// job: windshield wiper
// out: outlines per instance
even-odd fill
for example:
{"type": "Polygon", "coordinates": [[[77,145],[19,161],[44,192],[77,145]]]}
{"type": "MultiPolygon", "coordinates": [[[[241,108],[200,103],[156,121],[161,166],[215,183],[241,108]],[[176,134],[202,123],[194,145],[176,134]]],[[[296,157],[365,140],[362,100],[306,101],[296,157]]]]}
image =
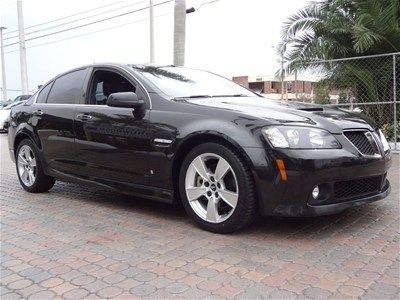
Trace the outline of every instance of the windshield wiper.
{"type": "Polygon", "coordinates": [[[212,96],[213,98],[218,97],[248,97],[248,95],[242,94],[230,94],[232,95],[227,94],[225,95],[214,95],[212,96]]]}
{"type": "Polygon", "coordinates": [[[189,99],[204,98],[210,98],[213,96],[207,95],[193,95],[189,96],[182,96],[173,98],[173,100],[179,100],[177,101],[182,100],[189,99]]]}
{"type": "Polygon", "coordinates": [[[173,98],[173,100],[180,101],[187,99],[205,98],[212,98],[229,97],[248,97],[248,95],[242,94],[235,94],[217,95],[208,95],[204,94],[206,95],[200,95],[182,96],[173,98]]]}

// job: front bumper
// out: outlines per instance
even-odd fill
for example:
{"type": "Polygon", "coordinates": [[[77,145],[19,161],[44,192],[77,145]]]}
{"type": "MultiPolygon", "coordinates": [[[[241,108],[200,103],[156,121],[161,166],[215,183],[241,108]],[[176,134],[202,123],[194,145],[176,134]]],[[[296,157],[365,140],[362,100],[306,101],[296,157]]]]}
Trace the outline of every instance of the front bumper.
{"type": "Polygon", "coordinates": [[[365,157],[354,151],[354,152],[344,149],[320,150],[267,150],[259,148],[247,148],[246,151],[253,165],[253,173],[259,201],[259,207],[262,215],[290,216],[309,216],[326,215],[340,212],[348,208],[376,201],[384,198],[390,193],[390,184],[386,178],[386,175],[391,163],[390,152],[382,157],[365,157]],[[276,166],[276,159],[282,159],[285,164],[287,175],[287,180],[283,181],[276,166]],[[315,200],[312,196],[312,191],[317,184],[320,188],[320,198],[315,200]],[[363,191],[360,184],[376,184],[375,188],[363,191]],[[338,191],[340,185],[344,185],[348,190],[338,191]]]}
{"type": "MultiPolygon", "coordinates": [[[[389,181],[386,180],[384,188],[379,192],[369,196],[363,196],[359,197],[354,200],[350,200],[343,202],[321,205],[313,205],[307,204],[302,207],[296,207],[293,215],[302,216],[317,216],[328,215],[338,213],[346,209],[357,206],[370,203],[386,198],[389,194],[391,189],[389,181]]],[[[275,215],[279,215],[279,211],[275,211],[275,215]]],[[[282,211],[282,215],[285,215],[286,211],[282,211]]]]}

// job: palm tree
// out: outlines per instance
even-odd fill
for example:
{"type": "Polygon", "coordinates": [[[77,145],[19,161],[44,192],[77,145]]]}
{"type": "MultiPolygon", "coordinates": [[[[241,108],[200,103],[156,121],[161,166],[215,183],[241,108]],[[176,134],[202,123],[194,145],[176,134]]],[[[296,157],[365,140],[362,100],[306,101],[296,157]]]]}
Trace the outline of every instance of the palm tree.
{"type": "MultiPolygon", "coordinates": [[[[289,17],[283,28],[282,39],[279,49],[284,52],[286,72],[291,73],[296,70],[305,70],[322,73],[324,79],[322,83],[350,94],[352,99],[357,102],[393,101],[393,65],[392,57],[382,57],[370,59],[335,61],[337,59],[388,53],[400,52],[400,0],[322,0],[313,2],[293,15],[289,17]]],[[[388,112],[373,110],[366,105],[365,112],[374,118],[381,127],[384,123],[388,112]]]]}
{"type": "Polygon", "coordinates": [[[349,57],[396,52],[400,52],[400,0],[324,0],[313,2],[290,17],[284,25],[282,41],[278,49],[286,49],[285,56],[287,72],[297,69],[304,69],[309,61],[322,60],[328,60],[349,57]]]}

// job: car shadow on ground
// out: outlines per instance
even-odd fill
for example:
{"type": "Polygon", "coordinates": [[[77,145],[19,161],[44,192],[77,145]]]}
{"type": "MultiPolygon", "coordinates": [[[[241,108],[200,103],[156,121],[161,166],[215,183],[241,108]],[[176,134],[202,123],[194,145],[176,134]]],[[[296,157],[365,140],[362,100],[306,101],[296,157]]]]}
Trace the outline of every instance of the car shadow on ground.
{"type": "MultiPolygon", "coordinates": [[[[386,213],[388,208],[377,203],[373,203],[362,206],[349,209],[334,215],[315,217],[288,217],[258,216],[252,225],[232,234],[235,236],[251,235],[258,236],[263,235],[274,236],[304,238],[312,237],[313,239],[323,238],[335,231],[351,226],[351,230],[358,231],[364,228],[368,222],[375,220],[386,213]]],[[[107,189],[92,187],[85,187],[78,185],[60,182],[56,184],[50,193],[54,193],[70,200],[93,204],[99,209],[113,208],[114,212],[123,214],[132,213],[132,215],[138,214],[144,218],[148,217],[154,220],[167,220],[170,222],[175,222],[177,227],[187,226],[191,230],[199,230],[186,214],[186,213],[181,205],[173,205],[135,197],[129,195],[116,193],[107,189]]]]}

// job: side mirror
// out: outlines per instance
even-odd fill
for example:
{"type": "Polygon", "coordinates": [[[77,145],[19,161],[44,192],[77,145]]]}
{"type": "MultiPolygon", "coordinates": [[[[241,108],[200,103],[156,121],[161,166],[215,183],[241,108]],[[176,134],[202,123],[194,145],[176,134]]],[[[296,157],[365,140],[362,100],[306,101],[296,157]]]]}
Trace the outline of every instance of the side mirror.
{"type": "Polygon", "coordinates": [[[143,106],[144,105],[144,101],[143,100],[139,100],[137,94],[133,92],[119,92],[117,93],[113,93],[108,96],[106,104],[111,107],[115,107],[134,108],[139,108],[143,106]]]}

